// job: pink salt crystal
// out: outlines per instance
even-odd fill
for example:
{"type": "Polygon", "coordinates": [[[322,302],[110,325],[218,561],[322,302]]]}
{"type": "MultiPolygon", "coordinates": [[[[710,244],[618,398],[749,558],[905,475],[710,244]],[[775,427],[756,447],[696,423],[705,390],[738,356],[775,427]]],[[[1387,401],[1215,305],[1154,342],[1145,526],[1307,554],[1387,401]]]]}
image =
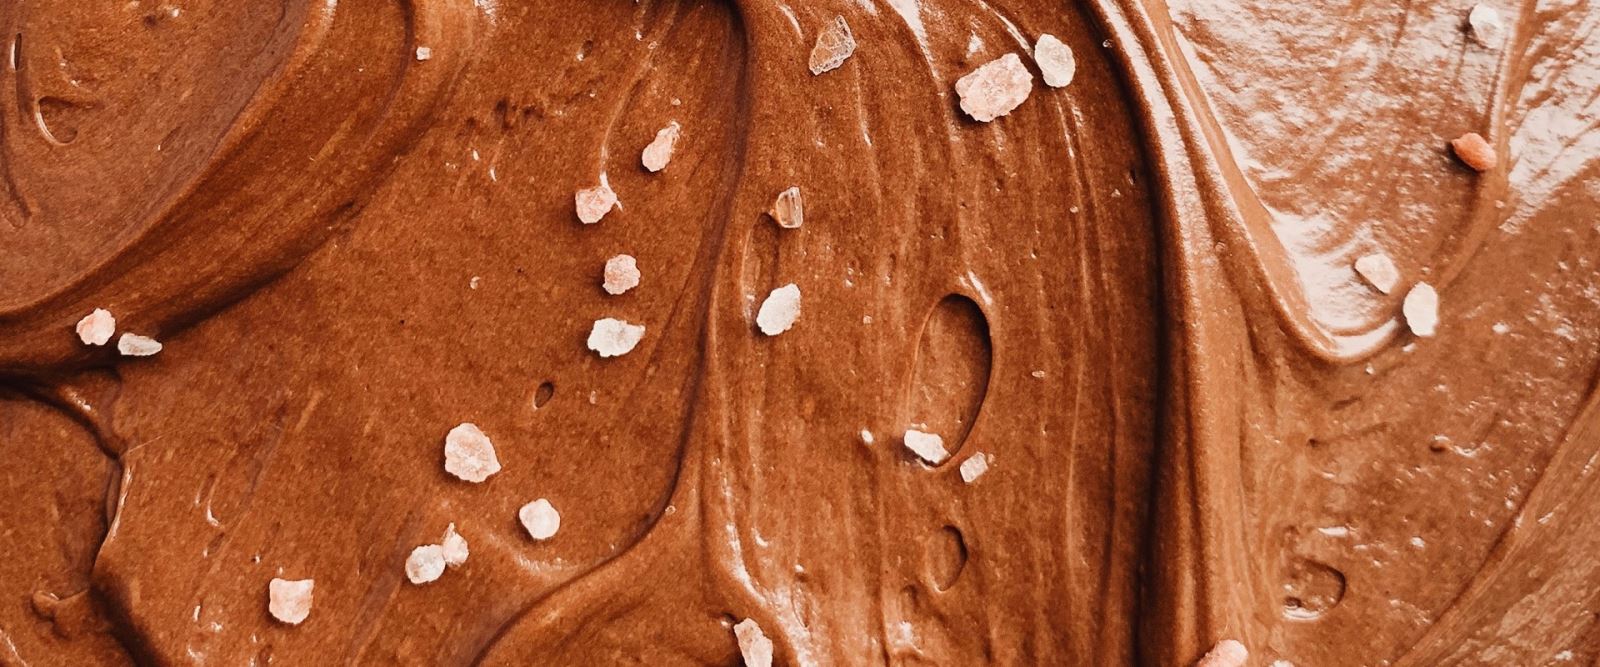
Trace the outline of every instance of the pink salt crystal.
{"type": "Polygon", "coordinates": [[[608,259],[604,268],[603,288],[609,295],[620,295],[639,285],[641,276],[636,259],[630,255],[621,254],[608,259]]]}
{"type": "Polygon", "coordinates": [[[310,579],[300,580],[287,580],[279,578],[272,578],[269,583],[269,612],[278,621],[291,625],[297,625],[307,618],[312,608],[314,580],[310,579]]]}
{"type": "Polygon", "coordinates": [[[1194,667],[1243,667],[1248,659],[1249,652],[1242,643],[1231,639],[1225,639],[1220,641],[1196,663],[1194,667]]]}
{"type": "Polygon", "coordinates": [[[76,332],[82,342],[86,345],[102,346],[108,342],[114,333],[116,323],[114,317],[108,310],[97,308],[77,322],[76,332]]]}
{"type": "Polygon", "coordinates": [[[560,514],[547,499],[540,498],[521,507],[518,513],[521,522],[528,533],[533,539],[541,541],[546,540],[554,536],[559,530],[561,521],[560,514]]]}
{"type": "Polygon", "coordinates": [[[824,27],[819,33],[809,57],[809,69],[813,75],[819,75],[839,67],[852,55],[857,45],[848,24],[842,16],[836,16],[833,22],[824,27]]]}
{"type": "Polygon", "coordinates": [[[1057,88],[1067,86],[1074,79],[1076,67],[1075,58],[1070,48],[1053,35],[1043,33],[1036,43],[1034,50],[1034,59],[1040,70],[1045,83],[1049,86],[1057,88]]]}
{"type": "Polygon", "coordinates": [[[804,218],[803,201],[801,191],[798,186],[793,186],[780,193],[776,198],[770,210],[769,214],[779,227],[786,229],[796,229],[802,226],[804,218]]]}
{"type": "Polygon", "coordinates": [[[435,581],[442,575],[446,567],[446,563],[442,548],[438,545],[423,545],[415,548],[408,557],[405,564],[405,572],[407,577],[412,584],[420,585],[435,581]]]}
{"type": "Polygon", "coordinates": [[[959,79],[955,85],[962,110],[977,121],[988,122],[1009,113],[1025,101],[1031,92],[1032,76],[1017,55],[1012,53],[985,64],[959,79]]]}
{"type": "Polygon", "coordinates": [[[121,355],[126,356],[142,357],[155,355],[163,349],[163,345],[154,339],[146,336],[126,332],[118,339],[118,350],[121,355]]]}
{"type": "Polygon", "coordinates": [[[1400,281],[1400,273],[1391,259],[1382,253],[1373,253],[1358,258],[1354,264],[1355,271],[1372,286],[1383,294],[1390,294],[1400,281]]]}
{"type": "Polygon", "coordinates": [[[603,318],[595,322],[587,341],[588,348],[603,358],[620,356],[632,351],[642,339],[645,333],[645,327],[614,318],[603,318]]]}
{"type": "Polygon", "coordinates": [[[659,172],[667,166],[671,158],[681,131],[681,127],[676,121],[672,121],[665,127],[658,131],[654,139],[642,152],[641,161],[644,167],[651,172],[659,172]]]}
{"type": "Polygon", "coordinates": [[[735,635],[745,667],[772,667],[774,649],[772,641],[766,637],[759,625],[754,619],[746,618],[734,626],[735,635]]]}
{"type": "Polygon", "coordinates": [[[465,481],[480,484],[490,476],[500,471],[501,467],[491,440],[473,423],[462,423],[451,430],[447,435],[445,442],[445,469],[451,474],[465,481]]]}
{"type": "Polygon", "coordinates": [[[769,336],[775,336],[785,332],[792,327],[800,315],[801,295],[798,286],[792,283],[772,291],[764,301],[757,314],[757,325],[761,332],[769,336]]]}
{"type": "Polygon", "coordinates": [[[581,222],[585,224],[593,224],[599,222],[618,202],[618,198],[614,191],[610,188],[603,174],[600,185],[578,190],[575,195],[576,212],[581,222]]]}
{"type": "Polygon", "coordinates": [[[1436,290],[1428,283],[1418,283],[1407,294],[1402,305],[1402,312],[1409,328],[1417,337],[1431,337],[1435,335],[1439,319],[1439,299],[1436,290]]]}
{"type": "Polygon", "coordinates": [[[450,523],[441,538],[440,546],[445,564],[451,568],[455,568],[465,563],[469,555],[468,543],[456,530],[454,523],[450,523]]]}
{"type": "Polygon", "coordinates": [[[946,450],[941,436],[914,429],[909,429],[905,432],[903,441],[906,448],[928,463],[936,465],[946,460],[950,456],[946,450]]]}

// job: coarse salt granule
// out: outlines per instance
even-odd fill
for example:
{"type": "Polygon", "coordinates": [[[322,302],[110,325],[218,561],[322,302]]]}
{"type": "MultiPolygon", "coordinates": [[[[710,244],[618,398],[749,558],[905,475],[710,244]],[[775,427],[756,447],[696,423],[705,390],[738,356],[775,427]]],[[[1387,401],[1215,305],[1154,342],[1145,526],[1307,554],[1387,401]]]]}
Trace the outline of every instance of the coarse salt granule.
{"type": "Polygon", "coordinates": [[[155,355],[163,349],[163,344],[150,337],[131,333],[124,333],[118,340],[117,348],[120,354],[124,356],[142,357],[155,355]]]}
{"type": "Polygon", "coordinates": [[[797,285],[790,283],[772,291],[759,308],[756,320],[759,329],[764,335],[775,336],[790,330],[801,314],[801,294],[797,285]]]}
{"type": "Polygon", "coordinates": [[[432,56],[432,48],[425,46],[418,46],[415,50],[415,57],[417,61],[428,61],[432,56]]]}
{"type": "Polygon", "coordinates": [[[108,342],[114,333],[116,324],[114,316],[107,310],[100,308],[96,308],[77,323],[75,330],[81,341],[86,345],[102,346],[108,342]]]}
{"type": "Polygon", "coordinates": [[[670,121],[667,126],[659,130],[649,145],[642,151],[641,158],[642,165],[652,173],[661,171],[668,165],[675,149],[675,145],[681,133],[681,126],[675,121],[670,121]]]}
{"type": "Polygon", "coordinates": [[[778,194],[771,208],[769,214],[778,226],[785,229],[796,229],[802,226],[804,219],[803,198],[799,186],[793,186],[778,194]]]}
{"type": "Polygon", "coordinates": [[[834,20],[821,30],[810,53],[808,65],[812,75],[818,75],[840,67],[853,53],[857,45],[849,27],[843,16],[836,16],[834,20]]]}
{"type": "Polygon", "coordinates": [[[1499,11],[1490,5],[1479,3],[1470,10],[1468,17],[1468,23],[1469,33],[1473,40],[1485,47],[1495,47],[1500,43],[1504,26],[1499,11]]]}
{"type": "Polygon", "coordinates": [[[575,191],[575,206],[578,217],[583,224],[593,224],[599,222],[619,201],[617,195],[609,186],[603,174],[600,184],[595,186],[575,191]]]}
{"type": "Polygon", "coordinates": [[[456,568],[465,563],[469,555],[469,547],[467,541],[456,530],[454,523],[450,523],[441,538],[440,545],[445,564],[451,568],[456,568]]]}
{"type": "Polygon", "coordinates": [[[766,637],[759,625],[754,619],[746,618],[734,626],[734,632],[745,667],[770,667],[773,661],[774,650],[772,641],[766,637]]]}
{"type": "Polygon", "coordinates": [[[946,450],[941,436],[914,429],[908,429],[904,435],[903,441],[906,448],[928,463],[936,465],[946,460],[950,456],[946,450]]]}
{"type": "Polygon", "coordinates": [[[311,610],[313,599],[314,579],[288,580],[278,578],[272,578],[269,583],[269,612],[277,621],[296,626],[307,618],[311,610]]]}
{"type": "Polygon", "coordinates": [[[481,483],[490,476],[500,471],[501,467],[491,440],[473,423],[463,423],[451,429],[446,438],[444,450],[446,471],[462,480],[474,483],[481,483]]]}
{"type": "Polygon", "coordinates": [[[1076,67],[1075,57],[1069,47],[1051,34],[1042,34],[1036,43],[1034,50],[1034,59],[1040,70],[1045,84],[1057,88],[1067,86],[1074,79],[1076,67]]]}
{"type": "Polygon", "coordinates": [[[542,541],[551,538],[558,532],[561,522],[561,518],[559,513],[548,500],[541,498],[520,507],[518,514],[521,523],[533,539],[542,541]]]}
{"type": "Polygon", "coordinates": [[[441,576],[446,568],[446,563],[442,548],[438,545],[425,545],[414,548],[405,563],[405,573],[409,581],[413,584],[421,585],[435,581],[441,576]]]}
{"type": "Polygon", "coordinates": [[[964,460],[959,467],[959,474],[965,483],[970,484],[986,473],[990,465],[990,458],[988,454],[980,452],[964,460]]]}
{"type": "Polygon", "coordinates": [[[602,287],[610,295],[620,295],[639,285],[641,276],[636,260],[632,255],[620,254],[609,258],[604,266],[602,287]]]}
{"type": "Polygon", "coordinates": [[[1394,263],[1387,255],[1380,253],[1372,253],[1356,259],[1354,263],[1354,268],[1358,275],[1380,292],[1389,295],[1400,282],[1400,274],[1394,263]]]}
{"type": "Polygon", "coordinates": [[[1226,639],[1220,641],[1196,663],[1194,667],[1242,667],[1246,664],[1249,654],[1245,646],[1236,640],[1226,639]]]}
{"type": "Polygon", "coordinates": [[[1417,337],[1431,337],[1435,335],[1439,319],[1439,298],[1435,288],[1426,283],[1418,283],[1407,293],[1402,306],[1402,312],[1409,328],[1417,337]]]}
{"type": "Polygon", "coordinates": [[[955,85],[962,110],[975,120],[982,122],[989,122],[1014,110],[1030,95],[1032,84],[1032,76],[1017,55],[1012,53],[985,64],[959,79],[955,85]]]}
{"type": "Polygon", "coordinates": [[[620,356],[632,351],[642,339],[646,330],[643,325],[637,325],[615,318],[603,318],[595,322],[587,341],[587,347],[603,358],[620,356]]]}

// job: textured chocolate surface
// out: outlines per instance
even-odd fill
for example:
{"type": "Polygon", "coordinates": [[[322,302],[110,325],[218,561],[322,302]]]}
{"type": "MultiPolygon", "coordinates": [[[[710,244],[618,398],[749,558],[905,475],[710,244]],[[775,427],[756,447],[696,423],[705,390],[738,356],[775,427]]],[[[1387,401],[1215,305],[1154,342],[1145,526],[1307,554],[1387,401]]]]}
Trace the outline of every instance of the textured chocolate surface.
{"type": "Polygon", "coordinates": [[[1600,6],[1565,0],[1502,7],[1499,41],[1467,32],[1468,2],[1213,0],[771,2],[432,0],[82,2],[13,0],[0,11],[0,349],[0,664],[738,664],[733,624],[754,618],[784,664],[1190,665],[1223,637],[1244,642],[1254,665],[1590,665],[1600,651],[1600,415],[1595,404],[1600,365],[1600,6]],[[1035,79],[1022,105],[987,124],[963,115],[953,86],[958,78],[1006,54],[1018,54],[1035,79]],[[444,471],[444,435],[465,421],[492,438],[501,470],[476,485],[444,471]],[[73,326],[97,307],[165,348],[140,359],[81,342],[73,326]],[[405,560],[454,524],[472,555],[425,586],[406,581],[405,560]],[[297,626],[272,619],[266,592],[272,578],[316,580],[312,612],[297,626]],[[648,327],[636,349],[604,360],[585,347],[592,323],[609,316],[648,327]],[[801,317],[780,336],[761,335],[754,320],[763,298],[791,282],[803,293],[801,317]],[[1029,51],[1044,32],[1069,45],[1077,67],[1070,86],[1046,87],[1029,51]],[[1439,290],[1438,332],[1418,338],[1400,315],[1404,296],[1421,281],[1439,290]],[[843,16],[856,48],[836,68],[812,74],[812,48],[843,16]],[[1498,164],[1479,174],[1453,157],[1449,141],[1472,131],[1488,139],[1498,164]],[[573,194],[606,182],[621,202],[596,224],[579,223],[573,194]],[[542,497],[561,513],[558,533],[532,540],[517,510],[542,497]],[[601,289],[607,258],[635,256],[640,285],[618,296],[601,289]],[[1355,260],[1377,252],[1392,258],[1400,283],[1386,293],[1355,272],[1355,260]],[[780,191],[804,191],[804,226],[782,230],[767,213],[780,191]],[[951,458],[930,466],[902,445],[908,428],[940,435],[951,458]],[[640,153],[671,122],[682,128],[665,169],[646,171],[640,153]],[[961,463],[991,456],[983,476],[965,483],[961,463]]]}

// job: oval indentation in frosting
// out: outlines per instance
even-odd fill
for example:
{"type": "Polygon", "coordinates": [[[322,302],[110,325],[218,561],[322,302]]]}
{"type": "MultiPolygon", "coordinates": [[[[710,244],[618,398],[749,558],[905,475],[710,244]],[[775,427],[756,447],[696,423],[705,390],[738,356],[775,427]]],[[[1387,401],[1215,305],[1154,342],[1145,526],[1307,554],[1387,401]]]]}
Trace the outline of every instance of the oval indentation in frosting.
{"type": "Polygon", "coordinates": [[[544,407],[552,399],[555,389],[555,385],[550,381],[544,381],[536,388],[532,402],[534,409],[539,409],[544,407]]]}
{"type": "Polygon", "coordinates": [[[1347,585],[1345,575],[1337,569],[1322,563],[1306,559],[1298,559],[1289,565],[1284,584],[1283,615],[1287,618],[1297,620],[1314,620],[1321,617],[1340,603],[1345,595],[1347,585]]]}
{"type": "Polygon", "coordinates": [[[943,298],[935,307],[923,326],[910,381],[904,399],[907,424],[914,428],[940,435],[953,459],[970,432],[986,396],[992,368],[992,343],[987,320],[978,304],[964,295],[952,294],[943,298]]]}
{"type": "Polygon", "coordinates": [[[969,553],[964,537],[960,530],[953,526],[945,526],[933,534],[927,547],[927,571],[936,591],[946,591],[956,583],[964,569],[968,559],[969,553]]]}

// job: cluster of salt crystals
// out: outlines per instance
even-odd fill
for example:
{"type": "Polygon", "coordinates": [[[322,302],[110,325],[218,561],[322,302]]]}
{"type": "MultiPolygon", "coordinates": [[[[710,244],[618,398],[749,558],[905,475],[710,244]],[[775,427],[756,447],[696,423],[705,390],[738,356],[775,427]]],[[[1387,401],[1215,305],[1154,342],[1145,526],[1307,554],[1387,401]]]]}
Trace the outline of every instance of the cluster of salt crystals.
{"type": "Polygon", "coordinates": [[[463,423],[451,429],[446,438],[444,450],[446,471],[460,479],[474,483],[481,483],[490,476],[500,471],[501,467],[491,440],[473,423],[463,423]]]}
{"type": "Polygon", "coordinates": [[[796,229],[802,226],[804,219],[804,211],[802,194],[799,186],[793,186],[779,193],[768,212],[769,215],[779,227],[786,229],[796,229]]]}
{"type": "Polygon", "coordinates": [[[842,16],[836,16],[834,20],[820,31],[809,57],[809,69],[814,76],[839,68],[853,53],[857,45],[848,24],[842,16]]]}
{"type": "Polygon", "coordinates": [[[277,621],[296,626],[307,618],[311,610],[313,599],[314,579],[288,580],[278,578],[272,578],[269,583],[269,612],[277,621]]]}
{"type": "Polygon", "coordinates": [[[599,185],[578,190],[575,194],[575,208],[578,217],[583,224],[596,224],[619,202],[617,195],[610,187],[604,174],[602,174],[599,185]]]}
{"type": "Polygon", "coordinates": [[[974,483],[977,479],[987,472],[990,466],[990,455],[980,452],[964,460],[959,467],[959,474],[963,481],[968,484],[974,483]]]}
{"type": "Polygon", "coordinates": [[[747,618],[734,625],[735,636],[745,667],[770,667],[773,661],[774,653],[773,643],[764,633],[757,622],[753,619],[747,618]]]}
{"type": "Polygon", "coordinates": [[[1359,276],[1380,292],[1384,294],[1390,294],[1398,286],[1401,276],[1395,264],[1387,255],[1380,253],[1373,253],[1357,258],[1354,263],[1354,269],[1359,276]]]}
{"type": "Polygon", "coordinates": [[[1402,305],[1402,311],[1408,327],[1415,336],[1422,337],[1431,337],[1435,335],[1439,321],[1439,298],[1435,288],[1424,282],[1419,282],[1407,293],[1402,305]]]}
{"type": "Polygon", "coordinates": [[[957,80],[955,89],[960,99],[960,108],[976,121],[989,122],[1014,110],[1024,102],[1031,92],[1033,77],[1015,53],[1005,55],[981,66],[957,80]]]}
{"type": "Polygon", "coordinates": [[[150,337],[126,332],[118,339],[117,348],[120,354],[124,356],[142,357],[155,355],[163,349],[162,343],[150,337]]]}
{"type": "Polygon", "coordinates": [[[433,582],[442,575],[446,567],[442,546],[430,544],[417,547],[412,551],[405,563],[405,574],[412,584],[419,585],[433,582]]]}
{"type": "Polygon", "coordinates": [[[790,330],[801,314],[801,294],[797,285],[791,283],[773,290],[763,302],[758,311],[756,321],[759,331],[768,336],[775,336],[790,330]]]}
{"type": "Polygon", "coordinates": [[[1496,150],[1489,144],[1485,138],[1476,133],[1467,133],[1450,142],[1452,150],[1461,161],[1469,167],[1478,172],[1484,172],[1492,169],[1498,164],[1498,156],[1496,150]]]}
{"type": "Polygon", "coordinates": [[[610,295],[620,295],[639,285],[641,274],[637,266],[637,260],[629,254],[619,254],[608,259],[604,267],[602,288],[610,295]]]}
{"type": "Polygon", "coordinates": [[[440,545],[442,556],[446,565],[451,568],[456,568],[465,563],[469,555],[468,541],[456,531],[455,525],[452,521],[447,527],[445,533],[441,536],[440,545]]]}
{"type": "Polygon", "coordinates": [[[642,165],[650,172],[659,172],[667,166],[673,154],[676,144],[681,132],[681,126],[675,121],[670,121],[667,126],[658,131],[651,143],[642,151],[641,158],[642,165]]]}
{"type": "Polygon", "coordinates": [[[103,346],[109,341],[115,331],[116,321],[113,315],[107,310],[100,308],[96,308],[77,323],[75,331],[84,345],[103,346]]]}
{"type": "Polygon", "coordinates": [[[914,429],[908,429],[905,433],[903,439],[904,446],[918,457],[930,464],[937,465],[948,459],[949,454],[946,450],[941,436],[914,429]]]}
{"type": "Polygon", "coordinates": [[[1068,86],[1075,76],[1076,66],[1075,58],[1069,47],[1051,34],[1042,34],[1036,42],[1034,50],[1034,59],[1040,70],[1043,79],[1046,85],[1057,88],[1068,86]]]}
{"type": "Polygon", "coordinates": [[[1483,46],[1492,48],[1498,46],[1501,40],[1504,26],[1499,11],[1487,4],[1479,3],[1470,10],[1467,21],[1470,35],[1474,41],[1483,46]]]}
{"type": "Polygon", "coordinates": [[[587,347],[603,358],[620,356],[631,352],[643,338],[646,330],[643,325],[637,325],[615,318],[602,318],[594,323],[587,341],[587,347]]]}
{"type": "Polygon", "coordinates": [[[415,51],[415,57],[417,61],[428,61],[432,56],[432,48],[425,46],[418,46],[415,51]]]}
{"type": "Polygon", "coordinates": [[[552,537],[558,532],[561,522],[560,514],[547,499],[539,498],[519,508],[518,516],[520,521],[530,536],[536,540],[543,541],[552,537]]]}
{"type": "Polygon", "coordinates": [[[1248,659],[1249,655],[1247,648],[1241,643],[1232,639],[1225,639],[1220,641],[1208,652],[1195,663],[1195,667],[1243,667],[1248,659]]]}

